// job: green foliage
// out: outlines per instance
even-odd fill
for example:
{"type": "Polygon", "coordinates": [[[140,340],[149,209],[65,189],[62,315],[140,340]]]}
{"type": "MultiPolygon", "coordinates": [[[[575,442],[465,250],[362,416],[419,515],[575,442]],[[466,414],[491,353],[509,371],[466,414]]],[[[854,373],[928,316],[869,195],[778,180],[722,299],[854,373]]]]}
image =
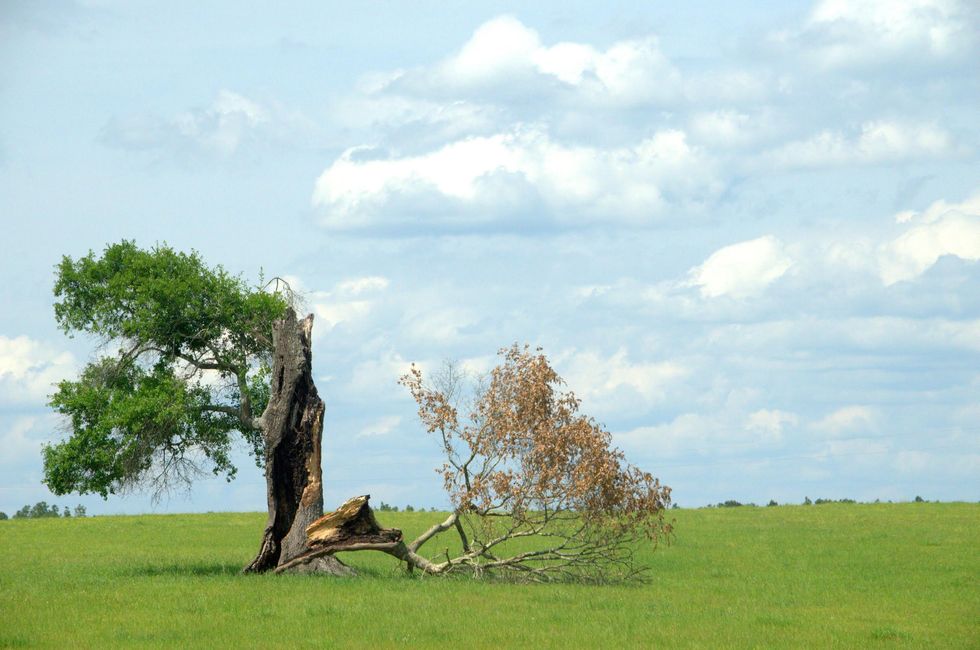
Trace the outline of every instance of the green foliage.
{"type": "MultiPolygon", "coordinates": [[[[426,647],[650,648],[976,648],[980,565],[980,504],[907,504],[808,507],[682,509],[675,512],[677,539],[673,545],[639,551],[652,568],[649,582],[598,587],[581,584],[522,585],[453,578],[440,581],[408,576],[394,559],[378,552],[341,554],[362,575],[353,579],[274,575],[242,576],[239,569],[255,553],[255,539],[265,524],[265,513],[102,517],[84,522],[49,519],[0,525],[0,647],[19,644],[27,647],[139,648],[309,646],[344,648],[426,647]],[[467,621],[480,621],[479,629],[461,622],[460,609],[465,606],[467,621]]],[[[447,515],[415,512],[379,514],[382,526],[400,528],[410,540],[447,515]]]]}
{"type": "Polygon", "coordinates": [[[49,506],[45,501],[40,501],[31,507],[28,517],[36,519],[50,517],[60,517],[60,511],[57,505],[53,505],[49,506]]]}
{"type": "Polygon", "coordinates": [[[258,464],[262,459],[262,439],[253,419],[267,404],[272,322],[283,315],[287,305],[283,295],[247,286],[244,281],[219,267],[207,268],[196,253],[184,254],[163,245],[146,251],[127,241],[108,246],[99,258],[93,252],[77,260],[63,257],[54,289],[56,320],[67,333],[82,332],[95,335],[118,349],[118,353],[92,361],[76,380],[62,381],[49,404],[69,420],[71,433],[67,441],[44,447],[45,482],[54,493],[95,493],[105,497],[129,486],[146,485],[161,491],[178,482],[187,483],[206,470],[232,478],[237,470],[229,458],[234,434],[239,432],[251,448],[258,464]]]}
{"type": "Polygon", "coordinates": [[[778,503],[773,499],[771,499],[767,505],[767,507],[773,507],[778,506],[778,503]]]}
{"type": "Polygon", "coordinates": [[[0,521],[9,519],[8,518],[8,516],[5,512],[1,511],[0,511],[0,521]]]}

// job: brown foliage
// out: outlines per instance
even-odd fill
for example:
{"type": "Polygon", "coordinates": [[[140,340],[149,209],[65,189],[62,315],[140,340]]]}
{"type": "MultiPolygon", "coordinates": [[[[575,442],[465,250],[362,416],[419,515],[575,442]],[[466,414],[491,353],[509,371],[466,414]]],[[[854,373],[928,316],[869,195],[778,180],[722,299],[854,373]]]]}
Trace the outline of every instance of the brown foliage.
{"type": "Polygon", "coordinates": [[[671,525],[664,520],[664,511],[670,503],[670,488],[660,484],[659,480],[627,463],[622,452],[611,446],[611,434],[592,418],[579,413],[580,400],[570,391],[562,391],[564,384],[541,351],[515,345],[498,351],[503,361],[468,392],[463,375],[450,363],[430,387],[416,366],[399,381],[408,388],[419,407],[419,415],[428,432],[438,435],[447,459],[441,471],[455,512],[442,528],[456,527],[466,553],[439,566],[446,570],[467,568],[477,572],[498,569],[518,572],[532,579],[575,578],[603,579],[635,575],[640,569],[633,564],[633,548],[643,540],[654,543],[670,535],[671,525]],[[524,543],[514,544],[519,538],[530,538],[524,543]]]}

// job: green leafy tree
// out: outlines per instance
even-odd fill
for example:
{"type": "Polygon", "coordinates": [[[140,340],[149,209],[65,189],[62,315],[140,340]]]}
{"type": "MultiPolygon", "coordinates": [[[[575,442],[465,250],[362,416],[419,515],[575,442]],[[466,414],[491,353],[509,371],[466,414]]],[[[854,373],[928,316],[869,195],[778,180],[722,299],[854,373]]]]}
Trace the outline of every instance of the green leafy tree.
{"type": "Polygon", "coordinates": [[[237,473],[230,456],[236,435],[246,440],[260,466],[264,459],[261,426],[257,420],[270,396],[268,384],[273,322],[283,317],[288,305],[286,295],[250,286],[221,267],[207,267],[196,253],[185,254],[162,245],[144,251],[128,240],[108,246],[100,257],[92,253],[78,259],[64,257],[57,268],[55,315],[59,326],[69,334],[84,333],[100,339],[104,354],[87,365],[77,379],[61,381],[49,404],[69,421],[70,437],[43,449],[45,482],[54,494],[94,493],[106,496],[134,487],[150,487],[157,493],[185,483],[208,471],[231,478],[237,473]]]}
{"type": "Polygon", "coordinates": [[[9,519],[8,518],[8,515],[4,512],[0,511],[0,521],[9,519]]]}
{"type": "Polygon", "coordinates": [[[60,517],[60,512],[58,506],[54,505],[49,506],[46,501],[40,501],[30,508],[28,517],[37,519],[37,518],[60,517]]]}

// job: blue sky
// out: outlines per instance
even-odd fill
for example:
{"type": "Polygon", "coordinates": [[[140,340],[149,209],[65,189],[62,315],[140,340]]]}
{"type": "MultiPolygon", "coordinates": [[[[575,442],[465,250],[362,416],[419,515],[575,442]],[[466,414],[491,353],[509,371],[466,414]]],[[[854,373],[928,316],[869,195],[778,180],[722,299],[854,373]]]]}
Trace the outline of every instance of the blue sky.
{"type": "Polygon", "coordinates": [[[144,495],[54,498],[41,483],[40,444],[63,437],[63,426],[44,404],[53,382],[77,372],[96,352],[96,341],[66,338],[54,325],[51,290],[54,264],[124,238],[188,249],[245,277],[283,275],[303,290],[315,320],[314,374],[326,404],[324,475],[327,507],[357,493],[400,505],[442,506],[438,448],[419,426],[413,404],[396,380],[412,361],[429,370],[452,358],[476,374],[492,367],[496,349],[516,341],[541,345],[590,413],[606,424],[630,459],[671,485],[681,506],[726,500],[798,502],[810,498],[980,499],[980,78],[980,12],[972,2],[951,0],[681,3],[595,2],[488,3],[288,2],[260,7],[229,2],[6,1],[0,7],[0,265],[0,511],[41,500],[87,505],[91,513],[262,510],[265,480],[243,452],[237,481],[206,480],[157,504],[144,495]]]}

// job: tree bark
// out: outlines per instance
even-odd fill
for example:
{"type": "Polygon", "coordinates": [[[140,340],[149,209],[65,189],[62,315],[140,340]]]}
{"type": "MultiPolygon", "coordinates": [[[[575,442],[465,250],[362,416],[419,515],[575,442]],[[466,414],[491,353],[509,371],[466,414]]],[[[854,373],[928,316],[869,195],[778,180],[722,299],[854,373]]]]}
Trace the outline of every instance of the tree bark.
{"type": "MultiPolygon", "coordinates": [[[[243,572],[263,572],[275,569],[308,552],[306,528],[323,514],[321,459],[321,445],[324,405],[317,392],[311,373],[311,336],[313,314],[299,321],[290,307],[282,320],[276,322],[273,328],[273,361],[269,402],[259,421],[265,442],[265,471],[267,484],[268,518],[258,554],[243,572]]],[[[300,564],[302,571],[349,575],[353,571],[331,556],[321,556],[314,561],[300,564]]]]}

